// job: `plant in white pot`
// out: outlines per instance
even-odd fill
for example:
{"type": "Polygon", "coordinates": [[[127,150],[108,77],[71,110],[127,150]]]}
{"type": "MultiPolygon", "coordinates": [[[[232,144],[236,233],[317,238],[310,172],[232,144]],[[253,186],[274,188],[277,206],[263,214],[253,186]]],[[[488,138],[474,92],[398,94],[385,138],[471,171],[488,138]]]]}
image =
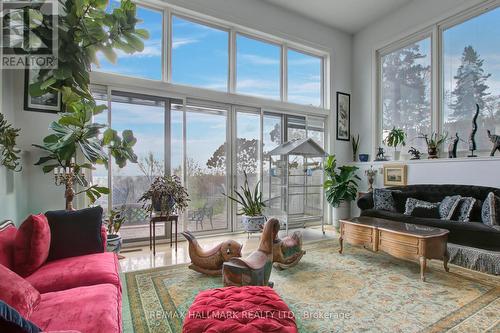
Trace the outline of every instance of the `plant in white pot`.
{"type": "Polygon", "coordinates": [[[389,133],[387,137],[384,141],[388,147],[393,147],[394,149],[394,160],[399,160],[400,158],[400,150],[398,150],[398,146],[404,147],[406,144],[406,138],[407,136],[405,132],[401,129],[399,129],[395,127],[393,127],[393,128],[389,133]]]}
{"type": "Polygon", "coordinates": [[[125,217],[123,213],[124,209],[123,205],[120,209],[113,209],[106,220],[107,230],[107,252],[113,252],[117,253],[121,250],[122,244],[122,239],[119,231],[122,225],[125,221],[125,217]]]}
{"type": "Polygon", "coordinates": [[[324,169],[326,177],[324,184],[326,199],[334,207],[333,225],[335,228],[339,228],[339,220],[347,218],[350,216],[350,203],[356,199],[357,195],[358,185],[357,181],[361,180],[359,176],[356,175],[356,172],[359,168],[355,166],[343,166],[337,167],[337,163],[335,155],[329,155],[326,159],[324,165],[324,169]]]}
{"type": "Polygon", "coordinates": [[[243,186],[240,186],[241,192],[235,191],[237,198],[228,195],[224,193],[222,194],[241,205],[238,215],[242,215],[242,223],[246,232],[250,233],[262,231],[263,226],[266,222],[266,218],[263,214],[263,210],[266,206],[262,200],[262,193],[260,190],[260,180],[255,186],[254,190],[252,192],[250,189],[246,172],[244,172],[245,180],[243,186]]]}

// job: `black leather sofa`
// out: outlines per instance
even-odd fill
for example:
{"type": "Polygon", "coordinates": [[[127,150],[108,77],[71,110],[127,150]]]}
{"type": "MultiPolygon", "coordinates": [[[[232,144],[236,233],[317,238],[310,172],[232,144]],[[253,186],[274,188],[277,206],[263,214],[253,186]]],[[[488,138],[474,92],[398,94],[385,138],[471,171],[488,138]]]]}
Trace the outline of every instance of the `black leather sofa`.
{"type": "Polygon", "coordinates": [[[407,197],[411,197],[432,202],[440,202],[445,196],[458,195],[466,197],[473,197],[483,202],[490,191],[500,197],[500,189],[488,187],[463,185],[408,185],[410,186],[395,187],[389,188],[402,191],[403,195],[394,196],[396,202],[397,212],[393,212],[373,209],[374,206],[372,193],[368,193],[361,197],[357,202],[358,206],[361,210],[361,216],[368,216],[388,219],[406,223],[418,224],[446,229],[450,231],[448,238],[449,243],[457,244],[490,251],[500,251],[500,230],[494,228],[484,224],[480,220],[480,206],[477,208],[479,211],[472,214],[473,218],[472,222],[463,222],[426,218],[414,217],[403,214],[404,208],[404,202],[407,197]]]}

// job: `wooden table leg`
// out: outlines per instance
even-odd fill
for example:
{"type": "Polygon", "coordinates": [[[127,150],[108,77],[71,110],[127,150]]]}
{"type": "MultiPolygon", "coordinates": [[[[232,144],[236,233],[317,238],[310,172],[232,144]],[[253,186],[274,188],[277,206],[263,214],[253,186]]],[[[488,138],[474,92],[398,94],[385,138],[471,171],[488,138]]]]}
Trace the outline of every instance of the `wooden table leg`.
{"type": "Polygon", "coordinates": [[[420,257],[420,277],[422,282],[425,282],[425,278],[424,274],[426,269],[426,258],[424,257],[420,257]]]}
{"type": "Polygon", "coordinates": [[[449,255],[448,250],[446,250],[443,257],[443,265],[446,272],[449,272],[448,262],[449,260],[449,255]]]}
{"type": "Polygon", "coordinates": [[[152,249],[152,222],[150,219],[149,226],[149,242],[150,252],[152,249]]]}
{"type": "Polygon", "coordinates": [[[170,233],[171,231],[170,236],[170,247],[172,248],[173,232],[173,222],[174,221],[170,220],[170,233]]]}
{"type": "Polygon", "coordinates": [[[152,224],[153,232],[153,241],[152,239],[153,245],[153,254],[155,257],[155,240],[156,240],[155,236],[156,230],[155,226],[155,222],[154,219],[152,224]]]}
{"type": "Polygon", "coordinates": [[[342,236],[340,236],[339,240],[340,250],[339,248],[339,253],[342,254],[343,252],[343,240],[342,236]]]}
{"type": "Polygon", "coordinates": [[[177,253],[177,242],[178,226],[178,220],[176,217],[175,222],[175,250],[177,253]]]}

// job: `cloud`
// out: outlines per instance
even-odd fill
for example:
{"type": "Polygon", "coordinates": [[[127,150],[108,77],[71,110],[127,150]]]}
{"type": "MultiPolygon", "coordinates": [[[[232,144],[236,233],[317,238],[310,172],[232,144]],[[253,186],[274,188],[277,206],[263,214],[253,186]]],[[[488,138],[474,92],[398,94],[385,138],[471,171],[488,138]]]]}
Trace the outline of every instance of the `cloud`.
{"type": "Polygon", "coordinates": [[[278,58],[265,57],[263,56],[252,54],[239,54],[236,56],[244,61],[244,62],[255,65],[279,65],[280,63],[280,59],[278,58]]]}
{"type": "Polygon", "coordinates": [[[195,38],[174,38],[172,42],[172,49],[177,49],[183,46],[184,46],[197,43],[199,42],[199,40],[195,38]]]}

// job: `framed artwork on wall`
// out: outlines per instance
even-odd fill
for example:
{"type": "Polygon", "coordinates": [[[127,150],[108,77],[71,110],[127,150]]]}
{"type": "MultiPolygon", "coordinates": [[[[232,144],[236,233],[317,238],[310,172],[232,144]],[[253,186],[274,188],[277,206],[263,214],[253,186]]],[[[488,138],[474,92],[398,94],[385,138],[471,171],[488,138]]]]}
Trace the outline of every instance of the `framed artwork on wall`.
{"type": "Polygon", "coordinates": [[[337,120],[336,125],[336,139],[343,141],[350,141],[350,94],[339,92],[337,92],[336,97],[336,102],[337,106],[336,117],[337,120]]]}
{"type": "Polygon", "coordinates": [[[34,97],[29,95],[29,85],[35,82],[37,78],[38,74],[38,69],[26,69],[25,72],[24,97],[24,109],[28,111],[44,112],[49,113],[55,113],[62,112],[62,100],[60,92],[54,93],[49,93],[39,96],[34,97]]]}
{"type": "Polygon", "coordinates": [[[384,186],[403,186],[407,185],[407,165],[401,164],[386,164],[383,168],[384,182],[384,186]]]}

